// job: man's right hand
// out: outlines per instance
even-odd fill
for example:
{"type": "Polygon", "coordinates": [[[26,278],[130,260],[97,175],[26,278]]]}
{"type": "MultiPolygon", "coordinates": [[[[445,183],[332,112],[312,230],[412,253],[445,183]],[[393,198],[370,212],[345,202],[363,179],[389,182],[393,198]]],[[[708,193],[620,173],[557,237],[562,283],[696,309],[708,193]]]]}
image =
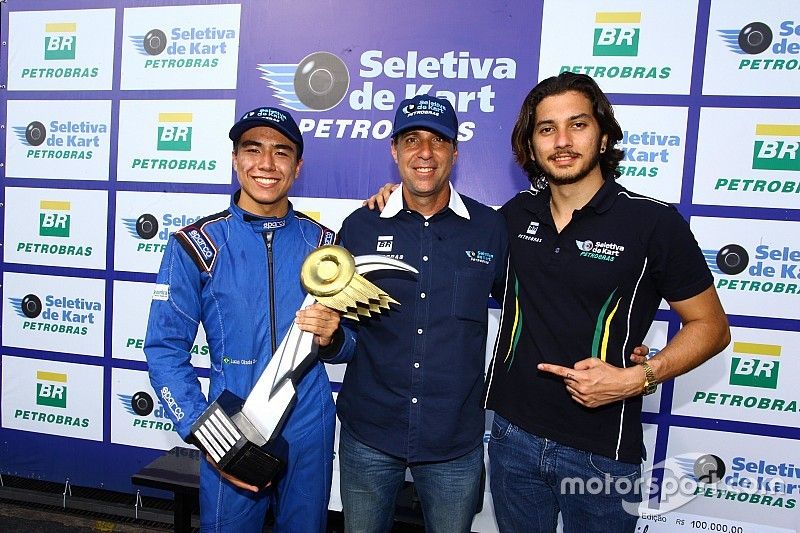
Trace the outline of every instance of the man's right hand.
{"type": "MultiPolygon", "coordinates": [[[[248,484],[233,476],[221,470],[214,460],[212,459],[210,455],[206,454],[206,458],[209,463],[218,471],[223,478],[238,488],[256,493],[260,492],[261,489],[253,485],[248,484]]],[[[269,483],[263,488],[269,487],[271,483],[269,483]]]]}
{"type": "Polygon", "coordinates": [[[399,187],[399,184],[387,183],[381,187],[377,193],[364,201],[362,205],[366,206],[371,210],[377,209],[382,212],[391,193],[399,187]]]}

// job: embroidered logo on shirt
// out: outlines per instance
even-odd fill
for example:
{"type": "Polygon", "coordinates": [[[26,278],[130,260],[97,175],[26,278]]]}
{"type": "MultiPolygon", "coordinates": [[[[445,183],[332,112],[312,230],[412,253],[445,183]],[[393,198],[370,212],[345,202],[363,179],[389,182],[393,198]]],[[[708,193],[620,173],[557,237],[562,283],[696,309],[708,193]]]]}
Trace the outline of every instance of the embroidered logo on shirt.
{"type": "Polygon", "coordinates": [[[575,243],[580,252],[579,256],[604,261],[613,262],[625,250],[624,246],[609,242],[594,242],[590,240],[583,240],[585,241],[576,240],[575,243]]]}
{"type": "Polygon", "coordinates": [[[542,238],[534,236],[538,233],[540,223],[535,221],[531,221],[526,229],[525,233],[518,233],[517,238],[528,241],[533,242],[540,243],[542,242],[542,238]]]}
{"type": "Polygon", "coordinates": [[[381,252],[391,252],[393,244],[393,236],[378,236],[377,242],[376,251],[381,252]]]}
{"type": "Polygon", "coordinates": [[[154,290],[152,298],[154,300],[165,301],[169,300],[169,284],[156,284],[154,290]]]}
{"type": "Polygon", "coordinates": [[[233,359],[228,356],[224,356],[222,360],[223,364],[236,365],[252,365],[257,363],[257,359],[233,359]]]}
{"type": "Polygon", "coordinates": [[[162,399],[167,406],[174,415],[177,421],[179,421],[184,417],[184,413],[181,408],[177,404],[176,400],[174,399],[170,390],[168,387],[165,386],[160,390],[162,399]]]}
{"type": "Polygon", "coordinates": [[[201,233],[196,229],[191,229],[188,231],[188,235],[195,244],[198,250],[205,260],[210,260],[213,256],[213,252],[210,246],[207,241],[201,233]]]}
{"type": "Polygon", "coordinates": [[[267,221],[263,222],[263,230],[267,231],[272,230],[283,228],[286,224],[286,220],[280,220],[278,221],[267,221]]]}
{"type": "Polygon", "coordinates": [[[471,251],[467,250],[465,252],[470,261],[477,262],[484,264],[490,264],[494,256],[491,253],[482,251],[471,251]]]}

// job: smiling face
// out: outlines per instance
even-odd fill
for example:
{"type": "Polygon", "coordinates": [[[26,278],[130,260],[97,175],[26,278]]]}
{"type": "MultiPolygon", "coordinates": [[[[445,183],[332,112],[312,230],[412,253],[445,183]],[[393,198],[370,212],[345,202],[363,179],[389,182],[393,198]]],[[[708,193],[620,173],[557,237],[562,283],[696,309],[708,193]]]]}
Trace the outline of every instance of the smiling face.
{"type": "Polygon", "coordinates": [[[576,91],[570,91],[546,97],[536,106],[533,132],[530,142],[535,161],[553,185],[565,185],[579,182],[588,176],[602,180],[602,175],[599,163],[600,151],[605,149],[608,135],[602,135],[590,101],[583,93],[576,91]]]}
{"type": "Polygon", "coordinates": [[[416,207],[419,204],[438,207],[437,211],[445,206],[449,200],[450,191],[448,181],[458,153],[452,141],[437,133],[425,130],[411,130],[399,134],[392,143],[391,148],[393,158],[397,164],[403,185],[405,199],[409,206],[425,214],[433,214],[424,212],[416,207]]]}
{"type": "Polygon", "coordinates": [[[302,167],[302,160],[297,160],[297,146],[283,134],[272,128],[264,126],[250,128],[242,134],[232,155],[233,166],[241,187],[241,194],[237,204],[244,210],[256,215],[277,217],[284,216],[288,211],[288,194],[302,167]]]}

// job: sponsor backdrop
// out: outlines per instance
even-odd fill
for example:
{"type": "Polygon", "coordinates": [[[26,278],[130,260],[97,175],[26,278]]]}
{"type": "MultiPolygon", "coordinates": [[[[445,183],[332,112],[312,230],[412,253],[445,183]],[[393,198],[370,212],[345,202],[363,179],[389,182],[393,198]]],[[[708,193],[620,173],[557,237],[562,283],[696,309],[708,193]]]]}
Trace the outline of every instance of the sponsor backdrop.
{"type": "MultiPolygon", "coordinates": [[[[690,223],[706,256],[733,329],[733,342],[722,354],[691,374],[662,385],[644,404],[646,497],[640,508],[639,531],[798,531],[800,482],[798,411],[800,366],[800,19],[795,0],[594,1],[516,0],[500,3],[470,0],[435,5],[421,0],[405,1],[401,13],[376,14],[373,1],[327,2],[175,0],[9,0],[0,2],[0,150],[2,250],[0,473],[133,492],[129,475],[180,442],[148,382],[142,347],[148,307],[160,258],[169,234],[200,216],[224,209],[234,188],[227,131],[238,115],[261,104],[292,111],[306,137],[305,166],[293,192],[296,207],[333,228],[383,183],[399,179],[388,151],[393,111],[400,99],[425,92],[450,99],[460,114],[460,155],[453,179],[460,192],[497,207],[528,184],[511,156],[509,138],[522,98],[537,81],[566,70],[593,75],[614,102],[624,133],[623,183],[631,189],[674,203],[690,223]]],[[[655,354],[681,325],[663,304],[647,340],[655,354]]],[[[192,359],[205,388],[210,361],[202,329],[195,340],[192,359]]],[[[474,530],[496,530],[489,492],[474,530]]],[[[330,368],[333,390],[338,391],[344,369],[330,368]]],[[[331,507],[341,506],[335,487],[331,507]]]]}

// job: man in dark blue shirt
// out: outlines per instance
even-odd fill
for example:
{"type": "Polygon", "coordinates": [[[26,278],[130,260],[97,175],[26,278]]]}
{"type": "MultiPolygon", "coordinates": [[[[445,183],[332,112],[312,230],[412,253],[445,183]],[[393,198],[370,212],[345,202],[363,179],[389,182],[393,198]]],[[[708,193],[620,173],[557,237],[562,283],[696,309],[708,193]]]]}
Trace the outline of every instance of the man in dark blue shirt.
{"type": "Polygon", "coordinates": [[[507,264],[507,233],[501,216],[492,209],[457,193],[448,180],[457,157],[457,118],[449,101],[425,95],[401,102],[395,116],[391,150],[403,183],[390,197],[382,213],[363,207],[345,219],[340,234],[342,243],[355,255],[380,254],[405,261],[419,270],[419,275],[373,277],[373,281],[400,303],[388,315],[360,322],[356,352],[351,360],[330,360],[349,363],[336,407],[342,425],[339,450],[341,492],[347,532],[382,532],[390,529],[397,496],[409,467],[422,503],[426,531],[469,531],[481,491],[480,480],[483,462],[484,413],[481,403],[484,376],[487,327],[487,300],[493,288],[502,290],[507,264]]]}

